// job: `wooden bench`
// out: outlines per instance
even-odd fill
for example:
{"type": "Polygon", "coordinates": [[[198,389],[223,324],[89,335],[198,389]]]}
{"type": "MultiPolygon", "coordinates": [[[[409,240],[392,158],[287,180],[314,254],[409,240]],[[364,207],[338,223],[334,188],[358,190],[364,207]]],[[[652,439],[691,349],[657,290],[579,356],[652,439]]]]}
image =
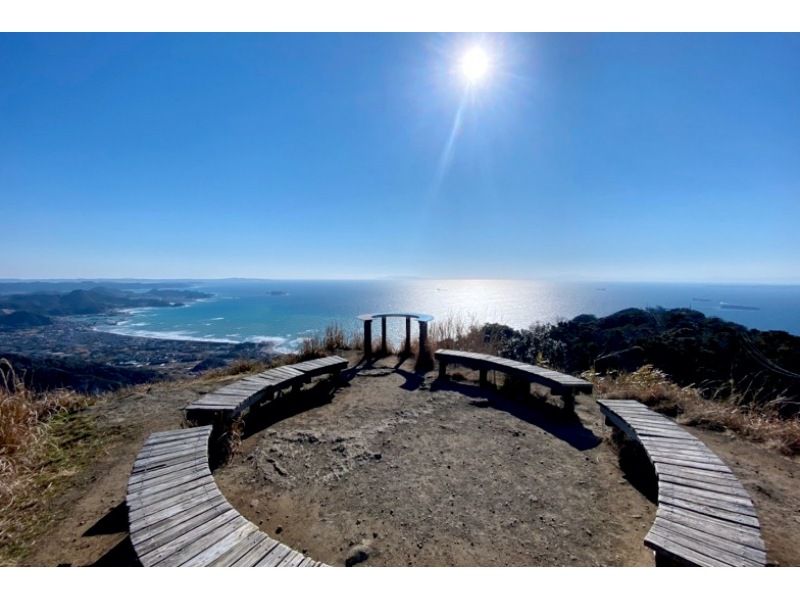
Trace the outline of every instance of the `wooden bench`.
{"type": "Polygon", "coordinates": [[[755,509],[748,494],[731,470],[703,443],[677,425],[673,420],[652,411],[636,400],[600,400],[599,405],[608,423],[642,446],[654,468],[658,481],[658,505],[655,521],[643,542],[655,551],[658,563],[664,561],[703,566],[766,566],[766,553],[755,509]]]}
{"type": "Polygon", "coordinates": [[[208,444],[212,426],[205,426],[151,434],[138,454],[129,479],[126,500],[129,512],[130,540],[143,566],[324,566],[271,538],[237,512],[221,494],[210,471],[208,457],[208,444]]]}
{"type": "Polygon", "coordinates": [[[255,375],[244,378],[222,388],[202,396],[186,407],[186,418],[194,420],[207,421],[209,416],[220,415],[227,418],[235,417],[255,404],[265,402],[273,398],[276,391],[291,388],[297,389],[314,377],[327,374],[338,374],[347,367],[348,361],[342,357],[332,356],[270,369],[255,375]]]}
{"type": "Polygon", "coordinates": [[[551,393],[562,398],[565,408],[570,409],[574,408],[574,395],[580,393],[591,394],[593,390],[592,383],[573,376],[526,363],[486,354],[461,351],[440,349],[435,352],[435,357],[439,364],[439,378],[445,378],[447,365],[456,364],[480,370],[480,383],[485,385],[488,371],[498,371],[513,378],[541,385],[550,389],[551,393]]]}

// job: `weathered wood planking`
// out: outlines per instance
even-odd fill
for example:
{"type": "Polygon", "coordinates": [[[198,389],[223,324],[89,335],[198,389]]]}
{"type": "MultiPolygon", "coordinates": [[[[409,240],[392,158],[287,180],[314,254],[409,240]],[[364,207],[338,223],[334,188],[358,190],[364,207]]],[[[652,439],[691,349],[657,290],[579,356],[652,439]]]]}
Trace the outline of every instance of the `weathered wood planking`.
{"type": "Polygon", "coordinates": [[[599,405],[608,422],[642,446],[654,467],[658,480],[658,507],[655,520],[645,539],[645,543],[660,555],[684,564],[706,566],[766,566],[766,553],[755,508],[747,492],[727,465],[702,442],[681,428],[672,420],[633,400],[600,400],[599,405]]]}
{"type": "Polygon", "coordinates": [[[498,371],[511,377],[547,387],[552,394],[564,397],[565,408],[572,409],[573,395],[578,394],[592,394],[594,385],[587,381],[570,375],[529,364],[491,355],[461,351],[440,349],[435,352],[435,357],[439,364],[439,377],[446,377],[446,367],[451,364],[457,364],[481,371],[481,382],[485,381],[487,371],[498,371]]]}
{"type": "Polygon", "coordinates": [[[242,379],[198,398],[185,408],[188,419],[201,419],[210,414],[221,414],[227,417],[234,417],[258,403],[270,400],[275,392],[292,387],[298,387],[317,376],[338,373],[347,367],[347,360],[336,355],[275,368],[242,379]]]}
{"type": "Polygon", "coordinates": [[[129,481],[126,500],[129,511],[129,526],[131,543],[141,563],[146,566],[324,566],[319,563],[275,541],[238,513],[226,500],[215,483],[208,464],[208,444],[212,426],[153,433],[146,441],[135,461],[129,481]]]}

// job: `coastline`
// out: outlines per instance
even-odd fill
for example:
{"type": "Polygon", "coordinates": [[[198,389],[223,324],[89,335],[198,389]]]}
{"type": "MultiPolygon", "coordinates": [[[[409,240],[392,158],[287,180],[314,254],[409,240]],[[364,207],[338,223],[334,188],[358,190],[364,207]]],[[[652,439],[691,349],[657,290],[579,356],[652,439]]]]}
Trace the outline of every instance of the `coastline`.
{"type": "Polygon", "coordinates": [[[5,331],[0,337],[0,357],[6,358],[28,383],[39,388],[66,386],[89,392],[104,391],[131,384],[193,376],[213,368],[223,367],[238,360],[251,359],[268,361],[280,354],[271,343],[225,343],[210,341],[170,339],[112,333],[95,329],[97,323],[113,321],[119,314],[105,314],[101,316],[67,316],[54,318],[51,324],[39,327],[5,331]]]}

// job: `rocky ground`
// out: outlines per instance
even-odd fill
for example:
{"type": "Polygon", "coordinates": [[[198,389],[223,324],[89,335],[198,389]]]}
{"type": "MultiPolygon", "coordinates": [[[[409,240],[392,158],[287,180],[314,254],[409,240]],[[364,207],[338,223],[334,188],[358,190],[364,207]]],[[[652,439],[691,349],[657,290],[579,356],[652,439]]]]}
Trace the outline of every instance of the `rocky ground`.
{"type": "MultiPolygon", "coordinates": [[[[335,565],[652,565],[652,555],[641,543],[656,511],[642,478],[620,469],[617,451],[592,398],[580,398],[576,419],[564,418],[556,407],[535,397],[514,398],[502,392],[478,388],[472,374],[438,385],[433,374],[421,377],[392,357],[369,367],[356,367],[348,384],[332,392],[324,383],[251,416],[238,455],[214,472],[219,485],[231,503],[266,532],[313,557],[335,565]]],[[[136,564],[126,533],[125,485],[134,457],[148,433],[181,425],[181,407],[200,394],[229,380],[165,383],[118,393],[89,410],[96,431],[107,440],[86,466],[72,473],[68,485],[51,500],[52,521],[34,543],[23,563],[45,565],[136,564]]],[[[721,433],[693,430],[739,474],[758,508],[771,563],[800,565],[800,463],[765,448],[721,433]]]]}

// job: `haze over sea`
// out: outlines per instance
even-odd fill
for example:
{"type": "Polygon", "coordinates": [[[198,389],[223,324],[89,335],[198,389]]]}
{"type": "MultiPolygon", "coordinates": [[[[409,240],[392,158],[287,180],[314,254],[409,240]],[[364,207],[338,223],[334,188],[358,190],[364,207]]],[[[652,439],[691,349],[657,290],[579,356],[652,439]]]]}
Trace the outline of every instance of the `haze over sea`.
{"type": "MultiPolygon", "coordinates": [[[[335,322],[350,330],[360,330],[357,314],[373,312],[415,311],[428,313],[439,319],[454,316],[467,321],[504,323],[516,328],[524,328],[535,322],[554,322],[587,313],[602,316],[630,307],[689,307],[704,313],[762,330],[781,330],[800,335],[800,285],[746,285],[647,283],[572,283],[519,280],[402,279],[361,281],[235,280],[197,282],[192,288],[213,294],[212,298],[178,308],[155,308],[131,310],[115,321],[97,324],[97,329],[120,334],[189,340],[232,342],[274,342],[281,350],[292,351],[303,338],[323,331],[326,326],[335,322]]],[[[399,334],[401,322],[390,323],[392,336],[399,334]]]]}

